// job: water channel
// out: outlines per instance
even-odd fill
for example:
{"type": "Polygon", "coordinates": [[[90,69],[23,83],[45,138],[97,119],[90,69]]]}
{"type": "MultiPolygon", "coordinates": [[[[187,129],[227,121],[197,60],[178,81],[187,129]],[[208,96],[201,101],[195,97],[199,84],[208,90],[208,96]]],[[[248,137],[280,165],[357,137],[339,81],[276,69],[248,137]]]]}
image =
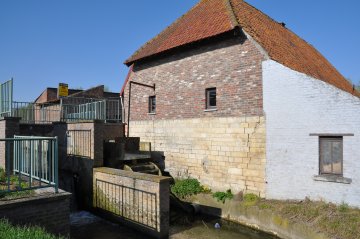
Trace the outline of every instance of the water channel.
{"type": "MultiPolygon", "coordinates": [[[[238,224],[211,217],[198,217],[193,223],[185,225],[172,225],[170,229],[170,238],[173,239],[278,239],[277,237],[242,226],[238,224]],[[216,222],[220,225],[220,229],[215,229],[216,222]]],[[[71,238],[74,239],[142,239],[149,238],[148,236],[118,224],[114,224],[104,220],[90,213],[83,211],[71,214],[71,238]]]]}

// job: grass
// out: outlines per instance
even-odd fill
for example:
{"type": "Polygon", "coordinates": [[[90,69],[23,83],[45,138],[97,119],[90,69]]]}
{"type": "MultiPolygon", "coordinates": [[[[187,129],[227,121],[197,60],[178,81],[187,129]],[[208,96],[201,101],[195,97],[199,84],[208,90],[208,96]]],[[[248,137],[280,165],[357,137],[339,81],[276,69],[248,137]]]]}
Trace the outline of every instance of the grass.
{"type": "MultiPolygon", "coordinates": [[[[360,232],[360,209],[352,208],[344,203],[338,206],[331,203],[321,202],[315,202],[308,199],[301,201],[282,201],[258,199],[252,206],[255,206],[262,210],[271,210],[275,214],[287,219],[291,222],[295,223],[299,223],[303,222],[316,231],[322,232],[332,238],[351,239],[355,239],[359,238],[360,232]]],[[[246,201],[244,200],[242,205],[246,205],[246,201]]]]}
{"type": "Polygon", "coordinates": [[[58,237],[45,232],[45,230],[39,227],[31,227],[25,226],[21,227],[17,226],[13,226],[7,221],[3,219],[1,220],[0,221],[0,238],[3,239],[63,239],[63,237],[58,237]]]}

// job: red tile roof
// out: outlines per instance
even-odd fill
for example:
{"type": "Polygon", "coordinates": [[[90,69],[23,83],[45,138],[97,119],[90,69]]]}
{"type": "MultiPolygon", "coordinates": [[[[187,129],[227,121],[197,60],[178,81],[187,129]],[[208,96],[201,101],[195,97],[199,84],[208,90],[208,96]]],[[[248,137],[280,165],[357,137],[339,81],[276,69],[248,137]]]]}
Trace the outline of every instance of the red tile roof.
{"type": "Polygon", "coordinates": [[[257,41],[268,54],[270,58],[290,68],[326,82],[354,95],[360,96],[360,92],[354,91],[352,84],[345,79],[317,50],[290,30],[242,0],[202,0],[189,11],[158,35],[143,46],[128,59],[125,64],[130,65],[139,60],[165,52],[195,42],[222,34],[233,30],[239,26],[256,41],[257,41]]]}

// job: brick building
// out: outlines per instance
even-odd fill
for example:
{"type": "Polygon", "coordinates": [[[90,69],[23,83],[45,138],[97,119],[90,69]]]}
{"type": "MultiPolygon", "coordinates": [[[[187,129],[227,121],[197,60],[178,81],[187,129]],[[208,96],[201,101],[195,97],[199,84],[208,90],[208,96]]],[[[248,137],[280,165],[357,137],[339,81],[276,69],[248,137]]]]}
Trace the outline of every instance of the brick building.
{"type": "Polygon", "coordinates": [[[352,205],[359,205],[360,191],[360,165],[359,129],[360,95],[346,79],[314,48],[291,31],[282,23],[277,22],[242,0],[202,0],[187,13],[143,46],[124,63],[131,67],[121,93],[126,107],[130,99],[129,89],[131,84],[131,102],[129,134],[151,142],[153,150],[165,155],[165,167],[175,177],[194,177],[215,190],[231,189],[235,192],[255,193],[263,197],[285,199],[301,199],[307,197],[340,203],[344,201],[352,205]],[[154,89],[136,83],[154,86],[154,89]]]}
{"type": "MultiPolygon", "coordinates": [[[[89,118],[90,119],[100,115],[79,115],[79,105],[84,105],[84,109],[86,108],[86,104],[103,100],[107,100],[107,104],[108,105],[104,104],[104,110],[106,113],[106,117],[108,116],[113,119],[118,119],[121,113],[119,93],[109,92],[104,91],[104,85],[100,85],[86,90],[82,90],[70,89],[68,91],[69,95],[60,99],[58,96],[58,88],[46,88],[37,98],[34,102],[34,114],[35,122],[56,122],[61,120],[64,116],[60,114],[77,112],[78,114],[70,117],[72,117],[85,119],[89,118]]],[[[93,112],[96,109],[92,109],[93,112]]]]}

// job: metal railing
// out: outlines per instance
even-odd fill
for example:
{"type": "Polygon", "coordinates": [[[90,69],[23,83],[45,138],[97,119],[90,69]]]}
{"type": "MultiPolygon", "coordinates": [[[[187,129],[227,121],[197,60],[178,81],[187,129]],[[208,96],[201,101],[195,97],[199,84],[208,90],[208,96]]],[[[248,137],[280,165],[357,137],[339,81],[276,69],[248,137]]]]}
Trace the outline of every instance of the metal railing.
{"type": "Polygon", "coordinates": [[[62,113],[62,121],[66,121],[91,120],[101,120],[113,122],[122,122],[122,102],[121,98],[94,99],[90,98],[81,98],[69,97],[61,99],[62,113]]]}
{"type": "Polygon", "coordinates": [[[91,140],[92,139],[91,134],[91,130],[68,130],[67,133],[67,155],[74,156],[89,158],[93,158],[90,156],[92,155],[91,148],[92,143],[91,140]]]}
{"type": "Polygon", "coordinates": [[[1,84],[0,85],[0,117],[4,117],[10,115],[11,115],[12,106],[13,92],[13,79],[10,80],[5,82],[1,84]]]}
{"type": "Polygon", "coordinates": [[[24,123],[44,123],[59,122],[60,120],[60,115],[61,109],[59,104],[39,104],[24,102],[13,102],[12,105],[12,112],[11,116],[13,117],[17,117],[21,118],[21,122],[24,123]]]}
{"type": "Polygon", "coordinates": [[[116,215],[120,216],[125,219],[142,225],[152,229],[158,229],[157,212],[158,214],[157,202],[157,198],[155,193],[148,192],[141,190],[96,179],[96,184],[95,207],[110,212],[116,215]]]}
{"type": "Polygon", "coordinates": [[[16,192],[43,188],[54,187],[56,194],[58,191],[58,145],[57,138],[25,136],[14,136],[14,138],[8,139],[0,139],[0,143],[1,153],[0,157],[5,163],[5,172],[2,179],[0,179],[0,193],[16,192]]]}
{"type": "Polygon", "coordinates": [[[122,122],[122,102],[121,98],[98,99],[80,98],[70,98],[65,100],[65,98],[59,103],[53,103],[39,104],[28,102],[5,101],[5,100],[0,101],[0,117],[17,117],[21,118],[20,122],[33,124],[38,123],[49,123],[62,121],[67,122],[74,122],[88,120],[103,120],[107,122],[122,122]]]}

